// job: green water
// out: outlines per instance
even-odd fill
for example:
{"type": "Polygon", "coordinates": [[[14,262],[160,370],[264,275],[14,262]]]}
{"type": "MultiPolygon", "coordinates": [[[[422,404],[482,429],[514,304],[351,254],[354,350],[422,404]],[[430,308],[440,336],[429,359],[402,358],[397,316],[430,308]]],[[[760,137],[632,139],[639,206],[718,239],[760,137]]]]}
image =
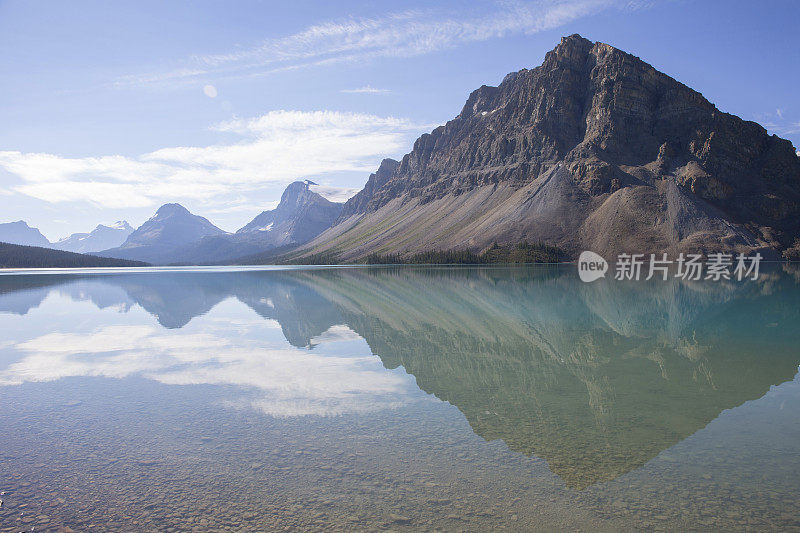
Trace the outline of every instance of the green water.
{"type": "Polygon", "coordinates": [[[574,266],[513,268],[421,267],[132,270],[0,275],[0,492],[0,531],[35,531],[532,530],[800,530],[800,272],[788,266],[773,267],[752,282],[579,282],[574,266]]]}

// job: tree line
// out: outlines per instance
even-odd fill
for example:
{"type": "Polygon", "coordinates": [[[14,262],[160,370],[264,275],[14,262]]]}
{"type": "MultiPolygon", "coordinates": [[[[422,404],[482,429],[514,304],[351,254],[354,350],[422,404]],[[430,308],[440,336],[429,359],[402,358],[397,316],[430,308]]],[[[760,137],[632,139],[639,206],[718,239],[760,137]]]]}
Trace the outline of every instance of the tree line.
{"type": "MultiPolygon", "coordinates": [[[[530,243],[525,240],[515,245],[503,246],[495,243],[480,254],[469,250],[433,250],[410,254],[383,254],[373,253],[356,260],[346,262],[353,264],[491,264],[514,263],[556,263],[565,261],[569,259],[567,254],[559,248],[542,243],[530,243]]],[[[286,263],[315,265],[338,264],[344,263],[334,253],[319,253],[308,256],[290,259],[286,263]]]]}
{"type": "Polygon", "coordinates": [[[0,242],[0,268],[70,268],[93,267],[112,267],[149,266],[144,262],[94,256],[39,247],[19,245],[0,242]]]}

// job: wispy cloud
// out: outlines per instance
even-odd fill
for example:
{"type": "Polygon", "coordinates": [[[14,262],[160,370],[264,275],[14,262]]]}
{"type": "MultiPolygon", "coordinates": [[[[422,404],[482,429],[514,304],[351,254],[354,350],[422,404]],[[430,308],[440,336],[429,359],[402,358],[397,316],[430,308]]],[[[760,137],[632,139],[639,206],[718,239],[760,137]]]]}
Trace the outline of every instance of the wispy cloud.
{"type": "Polygon", "coordinates": [[[334,325],[328,328],[326,331],[310,340],[310,344],[314,345],[327,342],[348,342],[357,341],[363,339],[359,335],[348,326],[344,324],[339,325],[334,325]]]}
{"type": "Polygon", "coordinates": [[[362,87],[353,89],[344,89],[339,92],[345,93],[358,94],[387,94],[391,92],[391,91],[387,89],[375,88],[368,85],[362,87]]]}
{"type": "Polygon", "coordinates": [[[277,72],[315,66],[367,60],[384,57],[413,57],[453,48],[466,44],[522,34],[531,34],[555,28],[612,7],[627,9],[641,7],[641,3],[622,0],[532,0],[494,3],[471,9],[466,13],[451,14],[419,10],[404,11],[371,18],[349,18],[317,24],[291,35],[268,39],[247,49],[226,53],[193,56],[182,65],[172,70],[128,76],[117,80],[116,85],[139,85],[195,83],[201,80],[261,76],[277,72]]]}
{"type": "Polygon", "coordinates": [[[348,188],[319,185],[313,185],[309,188],[332,202],[344,202],[359,192],[360,189],[354,188],[348,188]]]}
{"type": "MultiPolygon", "coordinates": [[[[167,201],[199,200],[219,209],[235,205],[245,209],[247,193],[270,183],[280,184],[303,178],[314,178],[331,173],[353,171],[366,174],[373,172],[381,158],[406,151],[414,137],[432,126],[412,122],[406,119],[359,113],[324,111],[309,112],[293,111],[275,111],[255,118],[233,120],[216,125],[213,129],[235,136],[234,142],[200,147],[167,147],[136,157],[114,155],[95,157],[72,158],[51,154],[0,150],[0,166],[21,178],[22,183],[13,188],[17,192],[49,202],[82,201],[109,208],[144,207],[167,201]]],[[[333,197],[351,192],[329,188],[333,197]]]]}
{"type": "Polygon", "coordinates": [[[793,120],[786,118],[783,110],[779,108],[773,113],[771,112],[756,114],[753,118],[769,131],[780,136],[794,135],[800,133],[800,121],[793,120]]]}

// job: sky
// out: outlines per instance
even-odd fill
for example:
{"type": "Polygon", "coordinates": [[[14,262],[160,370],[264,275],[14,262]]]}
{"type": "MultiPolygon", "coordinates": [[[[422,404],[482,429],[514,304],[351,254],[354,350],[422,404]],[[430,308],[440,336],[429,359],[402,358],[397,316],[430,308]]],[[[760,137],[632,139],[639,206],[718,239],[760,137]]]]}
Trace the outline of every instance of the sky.
{"type": "Polygon", "coordinates": [[[136,228],[164,203],[178,202],[227,231],[236,231],[263,210],[275,207],[286,184],[311,178],[330,199],[343,200],[359,190],[384,157],[400,158],[412,148],[414,139],[457,115],[470,92],[482,85],[497,85],[508,72],[537,66],[563,36],[578,33],[591,40],[605,42],[637,56],[701,93],[720,109],[757,122],[800,147],[800,27],[800,3],[795,0],[746,1],[630,0],[363,1],[151,0],[122,1],[0,0],[0,222],[24,220],[53,240],[125,218],[136,228]]]}

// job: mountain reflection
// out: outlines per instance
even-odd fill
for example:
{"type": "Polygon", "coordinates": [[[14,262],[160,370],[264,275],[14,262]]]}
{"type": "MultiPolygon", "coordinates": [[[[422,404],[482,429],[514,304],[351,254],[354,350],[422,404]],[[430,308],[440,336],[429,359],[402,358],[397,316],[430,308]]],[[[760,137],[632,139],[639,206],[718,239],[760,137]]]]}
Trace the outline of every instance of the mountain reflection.
{"type": "MultiPolygon", "coordinates": [[[[795,271],[765,273],[757,283],[613,282],[580,283],[570,268],[377,268],[249,272],[132,274],[93,276],[0,276],[0,311],[23,313],[38,306],[50,291],[124,311],[137,304],[156,317],[164,328],[180,328],[227,298],[235,297],[264,318],[276,321],[292,346],[312,349],[320,343],[363,338],[388,369],[404,367],[421,389],[458,407],[478,435],[487,440],[501,439],[514,451],[543,458],[569,487],[578,489],[617,477],[640,466],[711,422],[721,411],[760,397],[772,386],[794,378],[800,358],[794,345],[798,335],[797,276],[795,271]]],[[[400,391],[400,384],[371,370],[313,358],[313,352],[276,354],[230,344],[222,333],[187,340],[192,346],[167,346],[155,330],[125,332],[132,346],[102,351],[117,355],[83,360],[87,368],[75,369],[66,355],[108,343],[120,332],[100,332],[100,340],[47,336],[20,346],[29,356],[0,373],[0,383],[15,383],[39,374],[39,379],[56,379],[63,375],[106,375],[137,369],[165,383],[222,383],[279,390],[309,367],[328,364],[329,379],[316,388],[352,402],[366,402],[370,396],[400,391]],[[285,371],[276,374],[261,364],[266,358],[285,371]],[[208,361],[237,361],[224,371],[208,361]],[[366,396],[349,395],[352,388],[364,391],[366,396]],[[175,358],[186,364],[176,370],[175,358]]],[[[304,410],[302,392],[283,398],[283,413],[314,414],[313,407],[304,410]]],[[[324,402],[323,394],[309,402],[324,402]]]]}

